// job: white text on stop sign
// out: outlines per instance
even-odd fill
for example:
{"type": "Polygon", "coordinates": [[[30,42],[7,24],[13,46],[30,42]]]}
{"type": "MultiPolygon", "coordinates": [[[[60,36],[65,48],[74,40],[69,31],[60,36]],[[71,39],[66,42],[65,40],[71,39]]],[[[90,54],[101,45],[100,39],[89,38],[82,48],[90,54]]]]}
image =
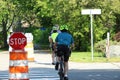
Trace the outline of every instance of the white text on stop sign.
{"type": "Polygon", "coordinates": [[[26,38],[11,38],[10,41],[10,45],[20,45],[24,44],[24,43],[26,40],[26,38]]]}

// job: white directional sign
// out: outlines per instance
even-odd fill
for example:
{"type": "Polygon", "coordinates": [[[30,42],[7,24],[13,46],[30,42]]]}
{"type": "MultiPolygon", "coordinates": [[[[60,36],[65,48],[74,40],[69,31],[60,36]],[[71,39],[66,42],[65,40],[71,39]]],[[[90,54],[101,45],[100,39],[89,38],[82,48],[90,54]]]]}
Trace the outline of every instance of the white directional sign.
{"type": "Polygon", "coordinates": [[[97,14],[95,15],[100,14],[101,14],[101,9],[83,9],[81,12],[81,14],[86,15],[90,15],[90,19],[91,27],[91,47],[92,59],[93,61],[93,28],[92,21],[93,23],[92,15],[97,14]]]}
{"type": "Polygon", "coordinates": [[[81,14],[85,15],[92,14],[101,14],[101,9],[83,9],[81,13],[81,14]]]}

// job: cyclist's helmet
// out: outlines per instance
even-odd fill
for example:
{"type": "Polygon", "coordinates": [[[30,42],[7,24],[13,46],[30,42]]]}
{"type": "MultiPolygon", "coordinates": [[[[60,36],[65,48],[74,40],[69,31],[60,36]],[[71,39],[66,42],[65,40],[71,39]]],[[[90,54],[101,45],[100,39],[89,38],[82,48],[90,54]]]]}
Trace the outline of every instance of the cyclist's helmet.
{"type": "Polygon", "coordinates": [[[53,26],[52,30],[57,30],[59,29],[55,26],[53,26]]]}
{"type": "Polygon", "coordinates": [[[60,30],[68,30],[68,26],[66,25],[61,25],[60,28],[60,30]]]}

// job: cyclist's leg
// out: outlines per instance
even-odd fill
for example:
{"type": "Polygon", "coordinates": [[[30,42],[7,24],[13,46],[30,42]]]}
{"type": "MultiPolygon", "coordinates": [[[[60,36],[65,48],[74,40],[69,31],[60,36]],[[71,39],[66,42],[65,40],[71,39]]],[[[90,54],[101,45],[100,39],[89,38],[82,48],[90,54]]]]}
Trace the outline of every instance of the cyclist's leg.
{"type": "Polygon", "coordinates": [[[68,60],[65,60],[64,63],[64,74],[67,78],[69,66],[68,64],[68,60]]]}
{"type": "Polygon", "coordinates": [[[64,62],[65,68],[64,73],[66,77],[68,73],[68,62],[64,62]]]}
{"type": "Polygon", "coordinates": [[[53,45],[55,44],[52,44],[52,56],[51,54],[52,59],[52,63],[54,66],[55,62],[55,60],[54,62],[55,58],[55,54],[54,47],[53,45]]]}
{"type": "Polygon", "coordinates": [[[55,56],[54,51],[52,51],[52,63],[54,66],[55,62],[54,60],[55,56]]]}
{"type": "Polygon", "coordinates": [[[56,53],[55,53],[57,57],[56,61],[55,70],[59,70],[58,69],[60,58],[59,56],[60,48],[61,47],[57,46],[56,53]]]}
{"type": "Polygon", "coordinates": [[[55,68],[55,70],[58,70],[58,68],[60,60],[60,56],[62,56],[61,51],[62,53],[63,47],[61,46],[57,46],[57,51],[56,52],[57,56],[57,60],[55,68]]]}
{"type": "Polygon", "coordinates": [[[64,80],[68,80],[68,69],[69,65],[68,67],[68,62],[64,62],[64,80]]]}
{"type": "Polygon", "coordinates": [[[64,59],[65,69],[64,67],[65,71],[64,69],[64,75],[66,79],[67,80],[68,80],[68,75],[69,65],[68,60],[69,62],[70,53],[68,48],[67,48],[65,54],[64,55],[64,59]]]}

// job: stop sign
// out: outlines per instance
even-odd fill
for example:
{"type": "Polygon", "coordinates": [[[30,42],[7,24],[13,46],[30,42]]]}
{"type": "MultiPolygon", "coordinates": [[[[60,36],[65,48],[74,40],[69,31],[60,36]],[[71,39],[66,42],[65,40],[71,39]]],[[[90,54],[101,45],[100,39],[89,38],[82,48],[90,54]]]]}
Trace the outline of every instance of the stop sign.
{"type": "Polygon", "coordinates": [[[24,49],[24,47],[25,47],[27,43],[27,39],[25,35],[23,33],[19,32],[16,32],[12,34],[9,39],[9,44],[13,49],[17,50],[24,49]]]}

